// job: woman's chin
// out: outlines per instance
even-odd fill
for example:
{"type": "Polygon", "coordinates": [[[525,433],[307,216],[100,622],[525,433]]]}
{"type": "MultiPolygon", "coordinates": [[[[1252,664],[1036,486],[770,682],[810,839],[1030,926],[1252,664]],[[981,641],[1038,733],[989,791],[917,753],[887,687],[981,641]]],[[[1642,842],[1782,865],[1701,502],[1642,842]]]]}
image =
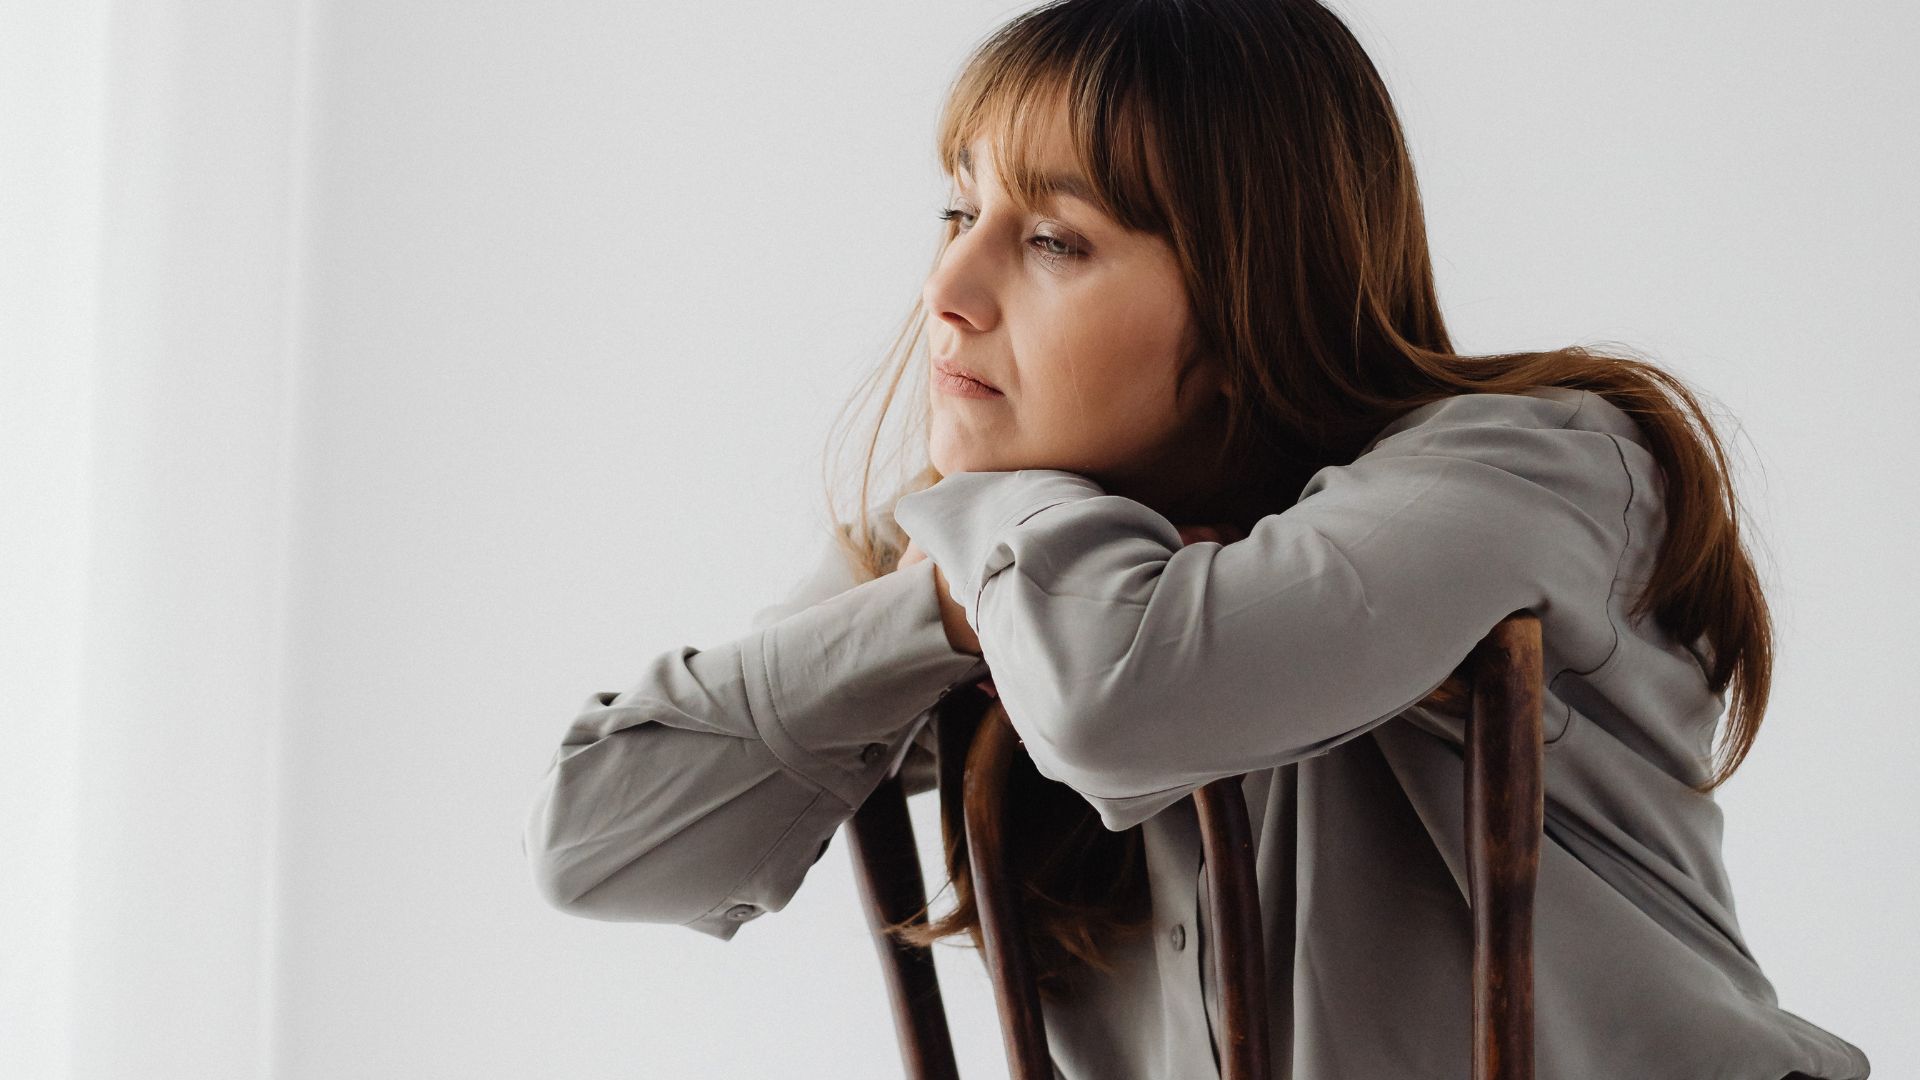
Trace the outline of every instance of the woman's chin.
{"type": "Polygon", "coordinates": [[[975,448],[963,445],[949,445],[936,434],[930,445],[930,462],[943,476],[957,472],[991,471],[1005,466],[996,463],[994,458],[980,452],[975,448]]]}
{"type": "Polygon", "coordinates": [[[991,466],[981,463],[978,459],[962,456],[957,458],[949,457],[933,459],[934,468],[943,476],[950,475],[960,472],[990,471],[991,466]]]}

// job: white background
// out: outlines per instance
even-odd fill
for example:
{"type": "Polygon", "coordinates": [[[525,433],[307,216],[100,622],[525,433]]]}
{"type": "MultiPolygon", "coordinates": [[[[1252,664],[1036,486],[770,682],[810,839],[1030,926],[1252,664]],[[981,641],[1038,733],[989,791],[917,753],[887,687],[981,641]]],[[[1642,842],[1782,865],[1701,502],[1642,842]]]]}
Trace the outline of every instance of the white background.
{"type": "MultiPolygon", "coordinates": [[[[820,448],[835,408],[890,340],[930,265],[945,193],[931,144],[939,98],[968,47],[1024,4],[506,3],[495,0],[66,0],[0,5],[0,702],[0,1075],[32,1079],[898,1077],[892,1024],[841,838],[790,906],[721,943],[680,928],[568,919],[537,899],[518,845],[526,803],[576,706],[593,690],[622,688],[660,650],[730,638],[797,577],[819,520],[820,448]]],[[[1691,378],[1725,413],[1781,632],[1777,685],[1756,751],[1720,796],[1739,917],[1784,1006],[1856,1042],[1887,1078],[1916,1068],[1914,601],[1916,275],[1914,10],[1911,6],[1349,1],[1341,5],[1392,84],[1417,155],[1445,308],[1463,352],[1623,341],[1691,378]]],[[[997,1023],[975,954],[941,948],[942,976],[967,1076],[1002,1075],[997,1023]]],[[[915,800],[923,848],[937,835],[931,800],[915,800]]]]}

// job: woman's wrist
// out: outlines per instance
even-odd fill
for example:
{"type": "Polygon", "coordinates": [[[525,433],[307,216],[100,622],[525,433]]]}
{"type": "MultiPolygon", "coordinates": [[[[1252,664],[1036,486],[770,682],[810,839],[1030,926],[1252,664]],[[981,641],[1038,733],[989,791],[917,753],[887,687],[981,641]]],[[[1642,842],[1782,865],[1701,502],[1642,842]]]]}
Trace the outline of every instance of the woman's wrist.
{"type": "Polygon", "coordinates": [[[960,603],[952,598],[947,582],[936,563],[933,570],[934,586],[939,604],[941,621],[950,643],[955,650],[979,657],[982,651],[976,635],[966,620],[964,609],[960,603]]]}

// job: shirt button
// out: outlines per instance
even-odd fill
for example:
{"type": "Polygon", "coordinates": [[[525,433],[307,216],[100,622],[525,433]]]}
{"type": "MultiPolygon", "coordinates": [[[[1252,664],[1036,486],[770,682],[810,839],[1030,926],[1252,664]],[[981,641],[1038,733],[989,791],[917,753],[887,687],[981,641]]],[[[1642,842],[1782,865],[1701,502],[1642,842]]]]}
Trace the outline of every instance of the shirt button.
{"type": "Polygon", "coordinates": [[[1183,950],[1186,940],[1186,933],[1183,924],[1175,924],[1169,931],[1169,940],[1171,947],[1176,951],[1183,950]]]}
{"type": "Polygon", "coordinates": [[[741,903],[733,906],[726,911],[725,918],[731,921],[744,921],[752,918],[759,914],[760,910],[755,904],[741,903]]]}
{"type": "Polygon", "coordinates": [[[881,759],[886,751],[883,743],[867,743],[862,752],[862,761],[870,764],[875,763],[881,759]]]}

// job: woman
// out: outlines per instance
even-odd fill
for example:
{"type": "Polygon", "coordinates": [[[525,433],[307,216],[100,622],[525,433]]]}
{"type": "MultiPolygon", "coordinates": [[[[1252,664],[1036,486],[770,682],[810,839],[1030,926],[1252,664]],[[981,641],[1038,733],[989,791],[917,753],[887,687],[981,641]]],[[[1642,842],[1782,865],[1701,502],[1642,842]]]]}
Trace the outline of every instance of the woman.
{"type": "MultiPolygon", "coordinates": [[[[1319,1080],[1465,1076],[1471,934],[1463,864],[1460,662],[1496,621],[1522,608],[1541,616],[1546,667],[1546,819],[1535,914],[1536,1042],[1542,1078],[1863,1078],[1862,1050],[1783,1008],[1742,938],[1720,852],[1720,813],[1712,795],[1750,748],[1766,704],[1771,647],[1767,606],[1743,544],[1722,446],[1690,390],[1650,363],[1583,349],[1456,355],[1439,312],[1413,171],[1385,85],[1344,24],[1308,0],[1065,0],[1026,12],[980,46],[951,91],[937,138],[954,190],[944,245],[890,374],[927,373],[926,468],[901,494],[832,534],[812,575],[736,641],[658,655],[626,692],[592,694],[567,730],[528,819],[525,845],[546,900],[585,918],[673,923],[729,940],[744,921],[784,907],[843,821],[897,768],[913,793],[929,790],[937,704],[953,689],[996,694],[1031,763],[1015,775],[1016,869],[1031,888],[1049,1039],[1062,1076],[1095,1080],[1216,1076],[1218,1001],[1206,960],[1206,877],[1189,795],[1208,781],[1241,774],[1254,828],[1277,1074],[1319,1080]],[[1709,769],[1715,725],[1726,715],[1721,762],[1709,769]]],[[[979,931],[965,857],[946,813],[953,910],[897,933],[924,942],[979,931]]]]}

